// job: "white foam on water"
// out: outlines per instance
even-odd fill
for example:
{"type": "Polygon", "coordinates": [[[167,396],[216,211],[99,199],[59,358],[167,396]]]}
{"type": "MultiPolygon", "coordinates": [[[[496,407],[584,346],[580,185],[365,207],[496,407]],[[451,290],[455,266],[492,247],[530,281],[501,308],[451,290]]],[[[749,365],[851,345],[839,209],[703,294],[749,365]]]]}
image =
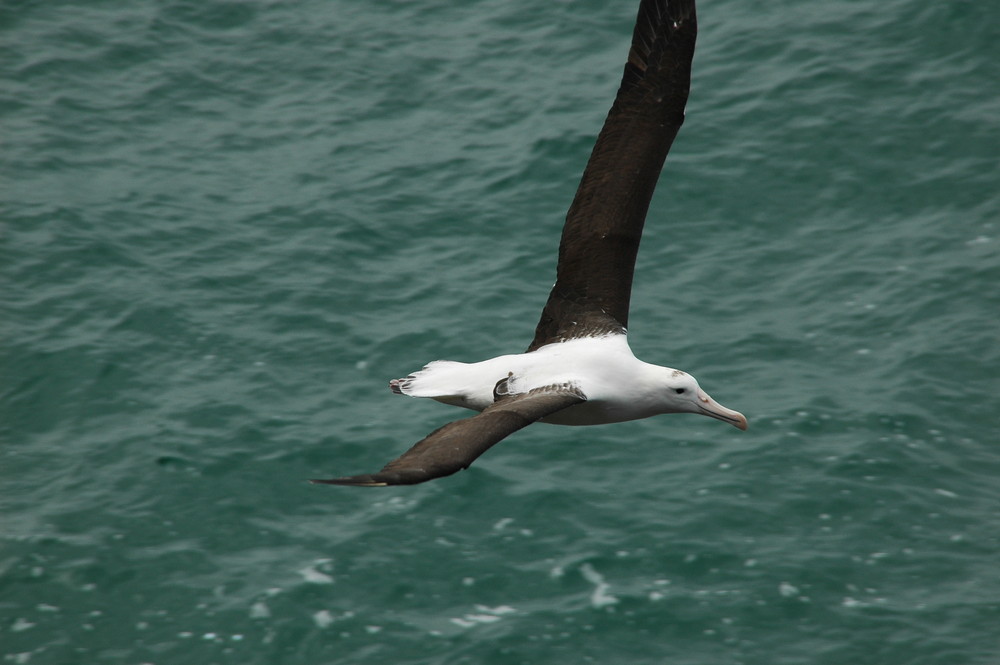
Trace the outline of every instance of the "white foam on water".
{"type": "Polygon", "coordinates": [[[492,608],[484,605],[478,604],[474,606],[477,611],[490,613],[499,616],[516,613],[516,609],[507,605],[500,605],[492,608]]]}
{"type": "Polygon", "coordinates": [[[322,584],[333,584],[334,578],[330,575],[316,568],[323,567],[329,568],[331,559],[317,559],[311,566],[307,566],[297,571],[304,579],[307,583],[322,584]]]}
{"type": "Polygon", "coordinates": [[[587,581],[595,585],[595,589],[591,595],[591,605],[595,608],[599,609],[617,604],[620,599],[607,592],[611,585],[606,582],[601,574],[594,569],[590,563],[585,563],[579,567],[581,573],[587,581]]]}
{"type": "Polygon", "coordinates": [[[33,628],[36,624],[27,620],[23,618],[17,618],[10,628],[10,632],[22,632],[33,628]]]}
{"type": "Polygon", "coordinates": [[[514,522],[514,518],[506,517],[497,521],[493,526],[493,531],[501,531],[514,522]]]}
{"type": "Polygon", "coordinates": [[[259,601],[251,605],[249,613],[250,618],[255,619],[262,619],[271,617],[271,612],[268,606],[263,601],[259,601]]]}
{"type": "Polygon", "coordinates": [[[779,585],[779,592],[782,597],[793,597],[799,595],[799,588],[795,586],[790,583],[782,581],[779,585]]]}
{"type": "Polygon", "coordinates": [[[334,623],[335,619],[332,615],[329,610],[320,610],[313,614],[313,619],[316,625],[321,629],[323,629],[334,623]]]}
{"type": "Polygon", "coordinates": [[[492,623],[500,620],[500,617],[492,614],[468,614],[463,618],[473,623],[492,623]]]}
{"type": "Polygon", "coordinates": [[[516,609],[507,605],[502,605],[494,607],[490,607],[485,605],[477,604],[474,607],[475,612],[468,613],[460,617],[450,618],[450,622],[463,628],[470,628],[477,625],[494,623],[501,620],[503,616],[516,613],[516,609]]]}

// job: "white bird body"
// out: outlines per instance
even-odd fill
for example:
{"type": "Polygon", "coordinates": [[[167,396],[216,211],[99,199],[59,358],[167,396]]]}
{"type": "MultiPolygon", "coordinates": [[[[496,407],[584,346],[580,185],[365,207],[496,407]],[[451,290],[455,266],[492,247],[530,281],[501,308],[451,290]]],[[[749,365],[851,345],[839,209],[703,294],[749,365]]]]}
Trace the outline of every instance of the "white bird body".
{"type": "Polygon", "coordinates": [[[572,386],[586,397],[586,401],[545,417],[540,422],[564,425],[595,425],[629,421],[667,413],[700,413],[738,424],[742,416],[717,404],[702,391],[693,377],[680,370],[650,364],[637,359],[631,351],[625,334],[609,334],[595,337],[584,337],[546,345],[527,353],[505,355],[474,363],[440,360],[429,363],[421,370],[389,384],[395,392],[414,397],[426,397],[451,405],[482,411],[495,402],[498,395],[521,394],[551,386],[572,386]]]}

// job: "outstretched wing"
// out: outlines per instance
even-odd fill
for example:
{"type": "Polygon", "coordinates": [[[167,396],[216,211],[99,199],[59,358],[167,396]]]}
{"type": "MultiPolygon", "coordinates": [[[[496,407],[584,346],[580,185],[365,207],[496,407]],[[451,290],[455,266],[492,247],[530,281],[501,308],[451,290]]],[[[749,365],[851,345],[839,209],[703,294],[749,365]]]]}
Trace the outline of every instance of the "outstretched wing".
{"type": "Polygon", "coordinates": [[[323,480],[311,480],[316,483],[362,486],[381,486],[414,484],[449,475],[466,468],[489,448],[514,432],[546,416],[586,400],[585,396],[573,386],[562,385],[539,388],[523,393],[502,397],[478,415],[446,424],[417,443],[401,456],[390,462],[380,472],[323,480]]]}
{"type": "Polygon", "coordinates": [[[560,243],[557,276],[528,352],[549,343],[610,332],[623,332],[627,325],[634,266],[646,213],[666,155],[684,119],[697,28],[694,0],[642,0],[622,83],[599,136],[566,219],[560,243]]]}

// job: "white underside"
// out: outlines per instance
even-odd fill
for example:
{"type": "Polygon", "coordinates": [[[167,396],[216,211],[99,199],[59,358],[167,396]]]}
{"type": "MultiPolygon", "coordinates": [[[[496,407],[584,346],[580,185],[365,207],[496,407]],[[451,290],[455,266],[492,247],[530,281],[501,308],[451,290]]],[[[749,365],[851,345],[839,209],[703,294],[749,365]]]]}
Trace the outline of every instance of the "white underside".
{"type": "Polygon", "coordinates": [[[434,361],[399,383],[402,393],[414,397],[428,397],[444,403],[480,411],[493,403],[496,383],[508,377],[508,390],[513,393],[523,393],[539,387],[571,383],[587,397],[587,401],[547,417],[543,422],[568,425],[594,425],[638,419],[675,410],[664,404],[663,376],[668,373],[683,375],[678,371],[641,362],[632,354],[625,335],[613,334],[601,337],[582,338],[548,345],[529,353],[504,355],[476,363],[464,363],[452,361],[434,361]]]}

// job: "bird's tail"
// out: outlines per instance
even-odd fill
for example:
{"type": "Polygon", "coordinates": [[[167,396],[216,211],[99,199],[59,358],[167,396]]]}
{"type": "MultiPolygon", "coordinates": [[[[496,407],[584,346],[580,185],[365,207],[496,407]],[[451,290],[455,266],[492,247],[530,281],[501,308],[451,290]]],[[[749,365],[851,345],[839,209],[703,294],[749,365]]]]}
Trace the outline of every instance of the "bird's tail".
{"type": "Polygon", "coordinates": [[[393,393],[416,397],[431,398],[444,403],[480,410],[489,403],[489,399],[483,406],[478,404],[481,400],[476,398],[481,391],[470,375],[469,364],[455,361],[439,360],[430,363],[420,370],[402,378],[389,381],[389,388],[393,393]]]}

